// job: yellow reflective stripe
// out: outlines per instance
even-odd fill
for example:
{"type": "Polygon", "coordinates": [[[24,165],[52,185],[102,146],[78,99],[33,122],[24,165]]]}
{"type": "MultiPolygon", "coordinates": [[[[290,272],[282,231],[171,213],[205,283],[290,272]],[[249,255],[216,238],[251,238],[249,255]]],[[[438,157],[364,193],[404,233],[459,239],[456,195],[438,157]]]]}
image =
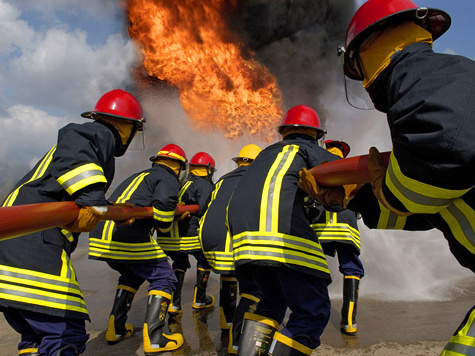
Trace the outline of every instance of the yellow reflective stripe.
{"type": "Polygon", "coordinates": [[[400,216],[392,212],[381,204],[379,201],[380,212],[381,211],[379,216],[378,223],[376,229],[396,229],[400,230],[404,229],[407,220],[407,216],[400,216]]]}
{"type": "Polygon", "coordinates": [[[179,195],[179,200],[177,201],[181,202],[183,200],[181,200],[184,194],[188,188],[193,182],[190,180],[191,181],[187,181],[180,190],[179,195]]]}
{"type": "Polygon", "coordinates": [[[208,262],[213,269],[219,271],[233,271],[235,270],[233,253],[231,252],[206,251],[203,251],[205,257],[208,262]]]}
{"type": "Polygon", "coordinates": [[[451,338],[446,346],[440,355],[450,356],[471,355],[475,355],[475,327],[474,323],[475,315],[475,310],[472,309],[465,325],[453,336],[451,338]]]}
{"type": "Polygon", "coordinates": [[[320,244],[317,242],[294,236],[282,234],[277,235],[267,232],[244,232],[233,237],[233,252],[235,260],[271,260],[283,263],[288,263],[318,270],[329,273],[328,266],[320,244]]]}
{"type": "Polygon", "coordinates": [[[122,289],[130,292],[134,294],[137,292],[137,289],[131,287],[123,284],[120,284],[117,286],[117,290],[122,289]]]}
{"type": "Polygon", "coordinates": [[[170,211],[163,211],[159,210],[154,207],[153,208],[153,218],[158,221],[167,222],[171,222],[174,220],[175,212],[174,210],[170,211]]]}
{"type": "Polygon", "coordinates": [[[2,206],[6,207],[12,205],[16,199],[20,189],[26,184],[39,178],[43,176],[47,169],[53,157],[53,155],[56,149],[56,144],[48,152],[38,166],[37,170],[33,174],[31,178],[26,182],[22,184],[9,195],[2,206]]]}
{"type": "Polygon", "coordinates": [[[446,189],[427,184],[408,177],[403,174],[395,157],[394,152],[391,152],[390,161],[387,171],[385,182],[392,194],[405,206],[408,211],[415,213],[437,213],[443,208],[451,204],[453,200],[459,198],[472,189],[473,186],[467,189],[457,190],[446,189]]]}
{"type": "Polygon", "coordinates": [[[115,259],[120,260],[146,260],[151,259],[166,258],[166,255],[156,242],[136,243],[128,243],[112,241],[106,241],[95,238],[89,238],[89,255],[94,257],[115,259]]]}
{"type": "Polygon", "coordinates": [[[78,312],[85,313],[87,314],[87,309],[85,303],[82,298],[73,297],[61,294],[51,293],[29,288],[17,286],[7,285],[0,283],[0,298],[2,299],[31,304],[58,309],[65,309],[78,312]],[[8,293],[3,292],[8,290],[8,293]],[[55,299],[58,301],[53,301],[55,299]]]}
{"type": "Polygon", "coordinates": [[[296,155],[299,150],[299,146],[295,145],[286,145],[278,155],[270,169],[264,184],[261,199],[260,222],[259,231],[267,231],[278,232],[279,213],[278,213],[282,183],[284,177],[296,155]]]}
{"type": "Polygon", "coordinates": [[[80,289],[76,280],[62,278],[62,277],[45,273],[11,267],[3,265],[0,265],[0,280],[21,284],[27,284],[32,286],[51,289],[63,292],[70,292],[80,294],[80,289]]]}
{"type": "Polygon", "coordinates": [[[168,237],[157,237],[157,242],[164,251],[182,251],[201,250],[201,245],[198,236],[192,236],[190,237],[181,237],[177,239],[168,237]]]}
{"type": "Polygon", "coordinates": [[[36,353],[38,352],[38,348],[29,348],[25,349],[19,350],[19,355],[25,354],[28,353],[36,353]]]}
{"type": "Polygon", "coordinates": [[[66,253],[63,249],[61,256],[62,265],[60,275],[63,278],[67,278],[68,276],[68,258],[66,253]]]}
{"type": "Polygon", "coordinates": [[[452,233],[457,241],[473,254],[475,254],[475,211],[462,199],[458,199],[450,206],[440,212],[441,217],[445,220],[450,228],[452,233]]]}
{"type": "Polygon", "coordinates": [[[107,183],[102,167],[94,163],[88,163],[72,170],[57,178],[57,182],[71,195],[89,185],[100,183],[107,183]]]}
{"type": "Polygon", "coordinates": [[[101,239],[105,241],[111,241],[112,239],[115,223],[113,220],[108,220],[104,222],[104,226],[102,232],[101,239]]]}
{"type": "Polygon", "coordinates": [[[162,296],[170,300],[171,300],[172,295],[163,291],[157,290],[152,290],[148,292],[149,297],[151,295],[157,295],[162,296]]]}
{"type": "MultiPolygon", "coordinates": [[[[307,355],[311,355],[313,350],[310,348],[278,332],[277,331],[274,335],[274,340],[275,340],[287,346],[292,349],[297,350],[302,354],[307,355]]],[[[273,347],[271,346],[270,352],[274,351],[273,350],[273,347]]]]}
{"type": "Polygon", "coordinates": [[[143,180],[149,173],[145,172],[136,176],[117,199],[115,203],[126,203],[130,198],[133,193],[138,188],[140,184],[143,180]]]}

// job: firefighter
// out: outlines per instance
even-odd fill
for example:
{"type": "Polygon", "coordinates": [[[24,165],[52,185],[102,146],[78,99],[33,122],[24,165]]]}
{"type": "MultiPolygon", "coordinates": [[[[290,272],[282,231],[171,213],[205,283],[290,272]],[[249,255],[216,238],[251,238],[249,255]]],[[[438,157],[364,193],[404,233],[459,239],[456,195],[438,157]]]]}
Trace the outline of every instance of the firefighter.
{"type": "Polygon", "coordinates": [[[18,347],[20,355],[62,355],[78,355],[84,351],[89,337],[85,328],[85,320],[90,320],[70,257],[77,245],[79,233],[91,231],[107,210],[106,191],[114,177],[115,157],[123,156],[137,131],[142,130],[144,121],[141,106],[135,97],[119,88],[106,93],[98,100],[94,109],[80,115],[93,121],[81,124],[71,123],[59,130],[57,144],[20,180],[4,202],[3,206],[62,201],[74,201],[80,208],[77,220],[65,226],[36,232],[12,239],[0,241],[0,277],[3,285],[0,297],[0,308],[9,324],[22,336],[18,347]]]}
{"type": "MultiPolygon", "coordinates": [[[[387,169],[383,164],[378,150],[372,146],[369,152],[368,166],[371,176],[371,186],[364,186],[349,203],[349,208],[360,212],[366,225],[375,228],[386,228],[390,227],[418,230],[436,228],[443,232],[452,253],[461,265],[475,271],[475,231],[472,223],[475,212],[475,168],[475,152],[472,148],[475,126],[470,123],[475,114],[475,62],[461,56],[436,53],[432,50],[432,42],[448,30],[451,22],[449,15],[441,10],[430,8],[420,8],[410,0],[369,0],[358,9],[351,21],[346,34],[346,47],[344,53],[344,73],[349,78],[361,81],[376,109],[386,114],[393,147],[387,169]],[[371,194],[377,198],[370,206],[367,202],[371,201],[371,194]]],[[[475,353],[475,339],[473,335],[475,312],[471,309],[441,355],[469,355],[475,353]]],[[[330,190],[317,188],[321,200],[325,200],[325,196],[330,190]]],[[[344,206],[349,200],[339,197],[344,206]]],[[[302,171],[304,179],[311,178],[302,171]]]]}
{"type": "MultiPolygon", "coordinates": [[[[357,330],[356,316],[357,312],[357,303],[359,291],[359,284],[361,279],[364,275],[364,270],[363,265],[359,257],[360,253],[360,236],[357,224],[357,216],[354,211],[347,209],[327,210],[317,201],[309,196],[307,204],[307,211],[312,227],[317,235],[325,254],[334,257],[337,253],[339,264],[339,269],[343,276],[343,302],[341,311],[340,330],[344,334],[352,336],[356,334],[357,330]]],[[[350,147],[346,142],[338,140],[327,140],[325,142],[326,150],[342,158],[347,157],[350,151],[350,147]]]]}
{"type": "Polygon", "coordinates": [[[213,175],[216,170],[214,158],[205,152],[198,152],[190,159],[188,176],[179,193],[179,204],[192,205],[198,204],[199,208],[198,212],[193,214],[187,213],[183,214],[181,218],[173,223],[172,228],[168,236],[157,236],[157,241],[173,262],[172,267],[177,279],[177,283],[169,309],[169,314],[178,315],[182,313],[181,297],[183,284],[186,272],[191,266],[189,260],[189,255],[193,255],[197,261],[197,269],[192,306],[193,309],[202,309],[211,307],[214,303],[214,296],[206,294],[211,268],[203,254],[198,236],[199,222],[201,218],[205,213],[211,198],[211,194],[214,188],[213,175]]]}
{"type": "Polygon", "coordinates": [[[229,331],[230,336],[228,349],[229,353],[236,354],[241,331],[244,313],[255,311],[259,297],[259,292],[256,284],[250,279],[235,272],[231,238],[226,223],[226,208],[234,190],[242,176],[261,151],[260,147],[254,144],[248,144],[241,149],[237,157],[231,159],[237,164],[237,168],[221,177],[216,183],[216,187],[212,194],[211,201],[206,212],[201,221],[199,235],[204,254],[213,271],[220,275],[220,294],[219,305],[220,329],[229,331]],[[238,289],[240,298],[237,306],[238,289]]]}
{"type": "Polygon", "coordinates": [[[113,204],[143,207],[153,207],[153,218],[138,220],[129,225],[118,225],[113,221],[100,222],[89,235],[89,258],[106,261],[109,266],[120,273],[118,284],[105,337],[108,344],[114,344],[132,335],[134,329],[132,324],[126,324],[127,314],[131,306],[135,293],[146,279],[149,283],[147,308],[143,331],[143,346],[146,355],[154,355],[179,348],[184,342],[181,334],[164,334],[168,306],[177,281],[165,254],[153,237],[156,228],[164,233],[169,231],[174,220],[180,186],[179,179],[182,172],[186,172],[187,159],[184,151],[176,144],[168,144],[159,150],[157,154],[151,157],[152,167],[132,175],[123,181],[115,190],[109,199],[113,204]]]}
{"type": "Polygon", "coordinates": [[[322,162],[340,159],[320,146],[325,132],[321,127],[318,115],[311,107],[299,105],[289,109],[278,128],[283,140],[269,146],[262,151],[239,182],[228,205],[228,222],[233,241],[233,254],[237,271],[252,277],[261,292],[261,299],[254,314],[245,313],[242,334],[239,342],[238,355],[288,355],[309,355],[320,343],[320,337],[329,320],[330,302],[328,295],[328,284],[332,281],[322,248],[305,214],[304,207],[305,192],[297,187],[301,167],[314,167],[322,162]],[[280,333],[276,330],[283,321],[288,307],[291,311],[288,321],[280,333]]]}

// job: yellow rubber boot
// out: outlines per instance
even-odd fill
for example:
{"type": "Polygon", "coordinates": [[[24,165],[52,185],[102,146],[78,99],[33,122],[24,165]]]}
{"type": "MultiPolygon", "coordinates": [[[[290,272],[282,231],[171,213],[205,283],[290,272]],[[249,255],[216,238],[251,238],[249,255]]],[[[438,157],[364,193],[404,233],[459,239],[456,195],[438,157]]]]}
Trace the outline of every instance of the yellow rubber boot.
{"type": "Polygon", "coordinates": [[[157,355],[161,354],[162,352],[175,350],[181,347],[184,342],[183,336],[179,333],[169,334],[171,335],[164,334],[164,328],[166,323],[166,319],[171,298],[171,294],[161,291],[150,291],[149,294],[146,315],[143,330],[143,347],[146,356],[157,355]]]}

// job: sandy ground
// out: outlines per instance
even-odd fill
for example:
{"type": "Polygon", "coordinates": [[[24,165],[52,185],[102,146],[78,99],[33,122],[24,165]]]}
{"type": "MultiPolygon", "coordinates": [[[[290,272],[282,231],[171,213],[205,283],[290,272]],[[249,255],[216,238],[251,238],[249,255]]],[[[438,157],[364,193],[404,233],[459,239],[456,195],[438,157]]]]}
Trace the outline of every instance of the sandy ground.
{"type": "MultiPolygon", "coordinates": [[[[354,337],[343,336],[339,331],[339,311],[341,307],[341,299],[333,299],[331,319],[322,337],[322,345],[311,354],[315,356],[349,355],[354,356],[366,355],[383,356],[403,355],[420,356],[431,356],[438,355],[475,301],[475,279],[471,278],[462,283],[449,301],[439,302],[386,302],[366,297],[360,297],[358,308],[358,335],[354,337]]],[[[84,356],[115,355],[113,356],[143,355],[141,331],[145,312],[147,286],[143,285],[137,294],[129,314],[129,320],[137,330],[132,337],[112,346],[108,345],[105,340],[105,330],[116,286],[118,274],[102,262],[87,260],[86,242],[82,241],[73,256],[73,261],[89,310],[92,322],[87,325],[90,339],[84,356]]],[[[191,304],[195,273],[192,268],[186,276],[183,294],[184,312],[182,316],[174,326],[174,331],[182,331],[186,344],[178,350],[162,355],[209,356],[221,356],[228,355],[227,350],[228,336],[219,329],[219,315],[217,306],[198,313],[192,311],[191,304]]],[[[0,313],[0,356],[18,355],[16,347],[20,337],[12,330],[0,313]]],[[[218,297],[219,285],[219,276],[211,274],[208,291],[218,297]]]]}

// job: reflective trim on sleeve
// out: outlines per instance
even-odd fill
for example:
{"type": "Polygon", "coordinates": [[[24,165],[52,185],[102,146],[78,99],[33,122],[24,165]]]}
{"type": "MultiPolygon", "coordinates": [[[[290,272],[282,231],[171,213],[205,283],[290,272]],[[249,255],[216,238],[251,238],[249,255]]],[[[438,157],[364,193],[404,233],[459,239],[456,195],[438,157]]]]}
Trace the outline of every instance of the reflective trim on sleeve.
{"type": "Polygon", "coordinates": [[[465,320],[466,320],[465,325],[462,324],[457,332],[453,335],[444,349],[440,355],[441,356],[460,356],[464,355],[469,356],[475,356],[475,327],[474,323],[475,315],[475,309],[472,308],[465,320]]]}
{"type": "Polygon", "coordinates": [[[105,178],[103,168],[94,163],[89,163],[76,168],[57,178],[57,182],[71,195],[80,190],[90,185],[98,183],[107,183],[106,176],[105,178]]]}
{"type": "Polygon", "coordinates": [[[163,211],[159,210],[154,207],[153,208],[153,218],[158,221],[169,223],[173,221],[175,216],[175,211],[163,211]]]}
{"type": "Polygon", "coordinates": [[[391,152],[390,161],[385,180],[386,185],[394,196],[404,205],[409,212],[418,213],[437,213],[443,208],[451,204],[453,200],[459,198],[473,188],[471,187],[466,189],[458,190],[445,189],[427,184],[408,177],[403,174],[393,152],[391,152]]]}
{"type": "Polygon", "coordinates": [[[332,241],[341,242],[345,242],[353,244],[359,251],[360,247],[360,235],[358,229],[354,228],[346,223],[339,223],[337,219],[337,213],[331,212],[326,211],[326,222],[313,224],[311,226],[315,232],[320,242],[327,242],[332,241]]]}
{"type": "Polygon", "coordinates": [[[377,229],[391,229],[400,230],[404,229],[407,220],[407,216],[400,216],[392,212],[384,206],[378,201],[381,213],[380,214],[378,222],[377,229]]]}
{"type": "Polygon", "coordinates": [[[457,241],[473,254],[475,254],[475,211],[462,199],[457,199],[453,204],[439,212],[450,228],[452,233],[457,241]]]}

